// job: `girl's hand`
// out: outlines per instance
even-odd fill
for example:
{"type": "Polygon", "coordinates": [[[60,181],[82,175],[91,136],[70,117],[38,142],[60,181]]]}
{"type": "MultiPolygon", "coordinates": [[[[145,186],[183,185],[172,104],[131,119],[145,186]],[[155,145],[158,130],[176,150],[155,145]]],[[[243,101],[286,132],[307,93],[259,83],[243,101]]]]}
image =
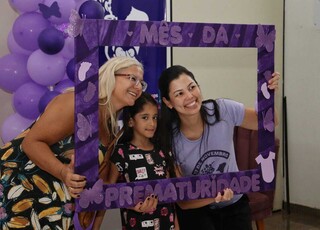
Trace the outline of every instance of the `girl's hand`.
{"type": "Polygon", "coordinates": [[[277,90],[279,87],[280,74],[278,72],[274,72],[272,75],[272,77],[268,82],[268,88],[273,90],[277,90]]]}
{"type": "Polygon", "coordinates": [[[156,195],[152,194],[146,198],[144,202],[140,202],[132,209],[135,210],[136,212],[145,213],[150,213],[155,211],[158,203],[158,197],[156,195]]]}
{"type": "Polygon", "coordinates": [[[70,195],[74,198],[78,198],[83,190],[86,184],[86,178],[83,176],[76,174],[74,174],[74,155],[71,156],[71,161],[69,165],[63,165],[63,167],[60,172],[63,183],[64,182],[68,189],[70,195]]]}
{"type": "Polygon", "coordinates": [[[215,198],[215,202],[218,203],[224,201],[228,201],[232,199],[234,195],[233,191],[231,189],[228,188],[224,189],[224,191],[223,196],[219,191],[216,197],[215,198]]]}

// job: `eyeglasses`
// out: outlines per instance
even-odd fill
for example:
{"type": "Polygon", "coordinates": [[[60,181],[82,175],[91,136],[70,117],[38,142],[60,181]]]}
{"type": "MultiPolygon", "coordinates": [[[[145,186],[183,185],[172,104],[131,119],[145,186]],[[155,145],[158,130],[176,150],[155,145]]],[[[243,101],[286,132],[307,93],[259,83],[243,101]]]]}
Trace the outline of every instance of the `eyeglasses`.
{"type": "Polygon", "coordinates": [[[120,76],[127,77],[130,81],[131,82],[136,86],[140,85],[138,84],[140,83],[142,90],[143,91],[145,91],[146,90],[148,85],[145,81],[141,80],[138,79],[135,75],[131,74],[124,74],[118,73],[120,74],[115,74],[115,76],[120,76]]]}

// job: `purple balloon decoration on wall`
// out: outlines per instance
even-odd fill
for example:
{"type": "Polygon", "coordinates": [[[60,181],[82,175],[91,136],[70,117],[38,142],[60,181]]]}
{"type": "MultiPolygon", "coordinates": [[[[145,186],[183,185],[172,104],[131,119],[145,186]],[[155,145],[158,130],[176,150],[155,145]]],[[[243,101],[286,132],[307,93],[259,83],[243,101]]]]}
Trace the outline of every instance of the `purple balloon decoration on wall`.
{"type": "Polygon", "coordinates": [[[38,106],[40,99],[48,89],[45,87],[32,82],[23,85],[19,87],[13,95],[13,106],[16,112],[17,112],[24,117],[30,119],[35,119],[39,116],[40,112],[38,108],[38,106]]]}
{"type": "Polygon", "coordinates": [[[20,12],[28,12],[37,11],[39,7],[38,4],[43,2],[45,0],[9,0],[9,3],[12,8],[20,12]]]}
{"type": "Polygon", "coordinates": [[[76,8],[75,8],[78,13],[80,6],[85,2],[89,0],[75,0],[76,4],[76,8]]]}
{"type": "Polygon", "coordinates": [[[38,38],[38,43],[39,47],[44,53],[52,55],[52,54],[56,54],[62,50],[64,46],[64,36],[62,32],[58,30],[53,27],[51,27],[43,30],[40,34],[38,38]]]}
{"type": "Polygon", "coordinates": [[[33,51],[39,48],[38,43],[38,37],[41,32],[50,25],[49,21],[43,18],[43,17],[40,13],[34,12],[30,12],[32,13],[25,13],[20,15],[15,21],[13,25],[13,29],[12,30],[14,38],[18,45],[25,49],[33,51]]]}
{"type": "Polygon", "coordinates": [[[61,80],[64,76],[66,68],[66,64],[64,58],[58,54],[50,55],[44,53],[39,49],[32,53],[29,58],[27,64],[27,69],[30,76],[35,82],[41,85],[50,86],[55,84],[61,80]]]}
{"type": "MultiPolygon", "coordinates": [[[[16,110],[15,118],[20,117],[26,120],[37,118],[47,105],[52,98],[62,92],[67,88],[74,87],[74,83],[69,78],[66,71],[66,65],[74,55],[74,39],[66,36],[65,30],[69,22],[70,13],[72,9],[76,9],[77,5],[87,0],[8,0],[12,9],[19,13],[18,17],[13,24],[12,29],[8,35],[7,44],[10,54],[4,56],[0,58],[0,89],[9,93],[13,93],[12,102],[13,109],[16,110]],[[55,91],[49,91],[46,86],[54,86],[55,91]]],[[[12,137],[21,132],[21,129],[12,135],[5,136],[4,141],[8,141],[12,137]]],[[[10,130],[5,133],[10,135],[10,130]]]]}
{"type": "Polygon", "coordinates": [[[2,125],[1,130],[1,137],[3,142],[6,143],[10,141],[23,131],[29,127],[32,124],[33,120],[26,118],[17,113],[15,113],[6,118],[2,125]]]}
{"type": "Polygon", "coordinates": [[[60,92],[54,91],[48,91],[40,98],[39,102],[38,107],[40,114],[43,113],[46,107],[52,99],[60,94],[60,92]]]}
{"type": "Polygon", "coordinates": [[[74,57],[75,47],[74,42],[74,38],[69,37],[68,36],[65,40],[63,49],[61,50],[60,54],[65,58],[70,59],[74,57]]]}
{"type": "Polygon", "coordinates": [[[75,74],[75,66],[76,62],[74,57],[73,59],[70,60],[67,65],[66,70],[67,76],[68,76],[70,80],[74,82],[75,74]]]}
{"type": "Polygon", "coordinates": [[[28,74],[27,69],[27,62],[28,58],[26,55],[18,54],[7,54],[0,59],[0,88],[7,92],[11,93],[15,91],[17,88],[26,83],[31,81],[31,79],[28,74]]]}
{"type": "Polygon", "coordinates": [[[8,35],[7,41],[7,45],[10,52],[13,53],[26,55],[30,55],[32,52],[33,51],[27,50],[23,48],[19,45],[17,43],[14,38],[12,31],[10,31],[8,35]]]}
{"type": "Polygon", "coordinates": [[[84,17],[87,19],[103,19],[104,17],[105,11],[101,4],[96,1],[90,0],[85,2],[80,6],[79,10],[79,14],[83,19],[84,17]]]}
{"type": "Polygon", "coordinates": [[[73,8],[74,10],[76,5],[74,1],[75,0],[44,0],[44,4],[40,4],[39,10],[43,14],[44,18],[46,18],[51,22],[57,24],[58,24],[70,21],[69,20],[70,13],[73,8]]]}

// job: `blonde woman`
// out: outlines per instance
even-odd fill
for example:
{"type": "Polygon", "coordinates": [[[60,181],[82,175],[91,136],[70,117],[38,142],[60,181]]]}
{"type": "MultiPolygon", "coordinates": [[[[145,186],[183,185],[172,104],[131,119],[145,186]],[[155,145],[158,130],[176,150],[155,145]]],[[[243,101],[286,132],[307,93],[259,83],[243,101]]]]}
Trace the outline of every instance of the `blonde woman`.
{"type": "MultiPolygon", "coordinates": [[[[74,137],[74,112],[75,96],[74,91],[69,91],[58,96],[50,102],[45,111],[33,125],[12,141],[5,144],[0,151],[1,178],[0,187],[0,219],[2,224],[10,228],[39,229],[73,229],[72,220],[74,209],[74,202],[73,198],[78,197],[86,183],[86,177],[74,173],[73,169],[74,137]]],[[[124,57],[117,57],[109,60],[99,69],[99,126],[100,154],[105,153],[106,148],[117,132],[116,117],[123,107],[133,105],[135,101],[146,88],[147,84],[143,80],[143,66],[135,59],[124,57]]]]}

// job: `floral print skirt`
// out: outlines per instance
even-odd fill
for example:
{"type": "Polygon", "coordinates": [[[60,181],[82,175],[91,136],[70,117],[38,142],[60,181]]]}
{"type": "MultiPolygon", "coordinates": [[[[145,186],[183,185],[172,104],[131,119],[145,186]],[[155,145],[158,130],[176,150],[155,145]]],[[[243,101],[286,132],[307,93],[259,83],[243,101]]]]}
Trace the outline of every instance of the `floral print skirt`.
{"type": "MultiPolygon", "coordinates": [[[[42,170],[33,163],[22,150],[21,143],[24,137],[29,130],[29,128],[13,140],[5,144],[0,150],[0,229],[73,229],[72,220],[74,205],[73,200],[69,194],[65,185],[59,180],[48,173],[42,170]]],[[[68,163],[68,159],[63,157],[63,152],[71,146],[73,146],[73,138],[69,137],[53,146],[52,150],[56,153],[56,157],[65,163],[68,163]]]]}

